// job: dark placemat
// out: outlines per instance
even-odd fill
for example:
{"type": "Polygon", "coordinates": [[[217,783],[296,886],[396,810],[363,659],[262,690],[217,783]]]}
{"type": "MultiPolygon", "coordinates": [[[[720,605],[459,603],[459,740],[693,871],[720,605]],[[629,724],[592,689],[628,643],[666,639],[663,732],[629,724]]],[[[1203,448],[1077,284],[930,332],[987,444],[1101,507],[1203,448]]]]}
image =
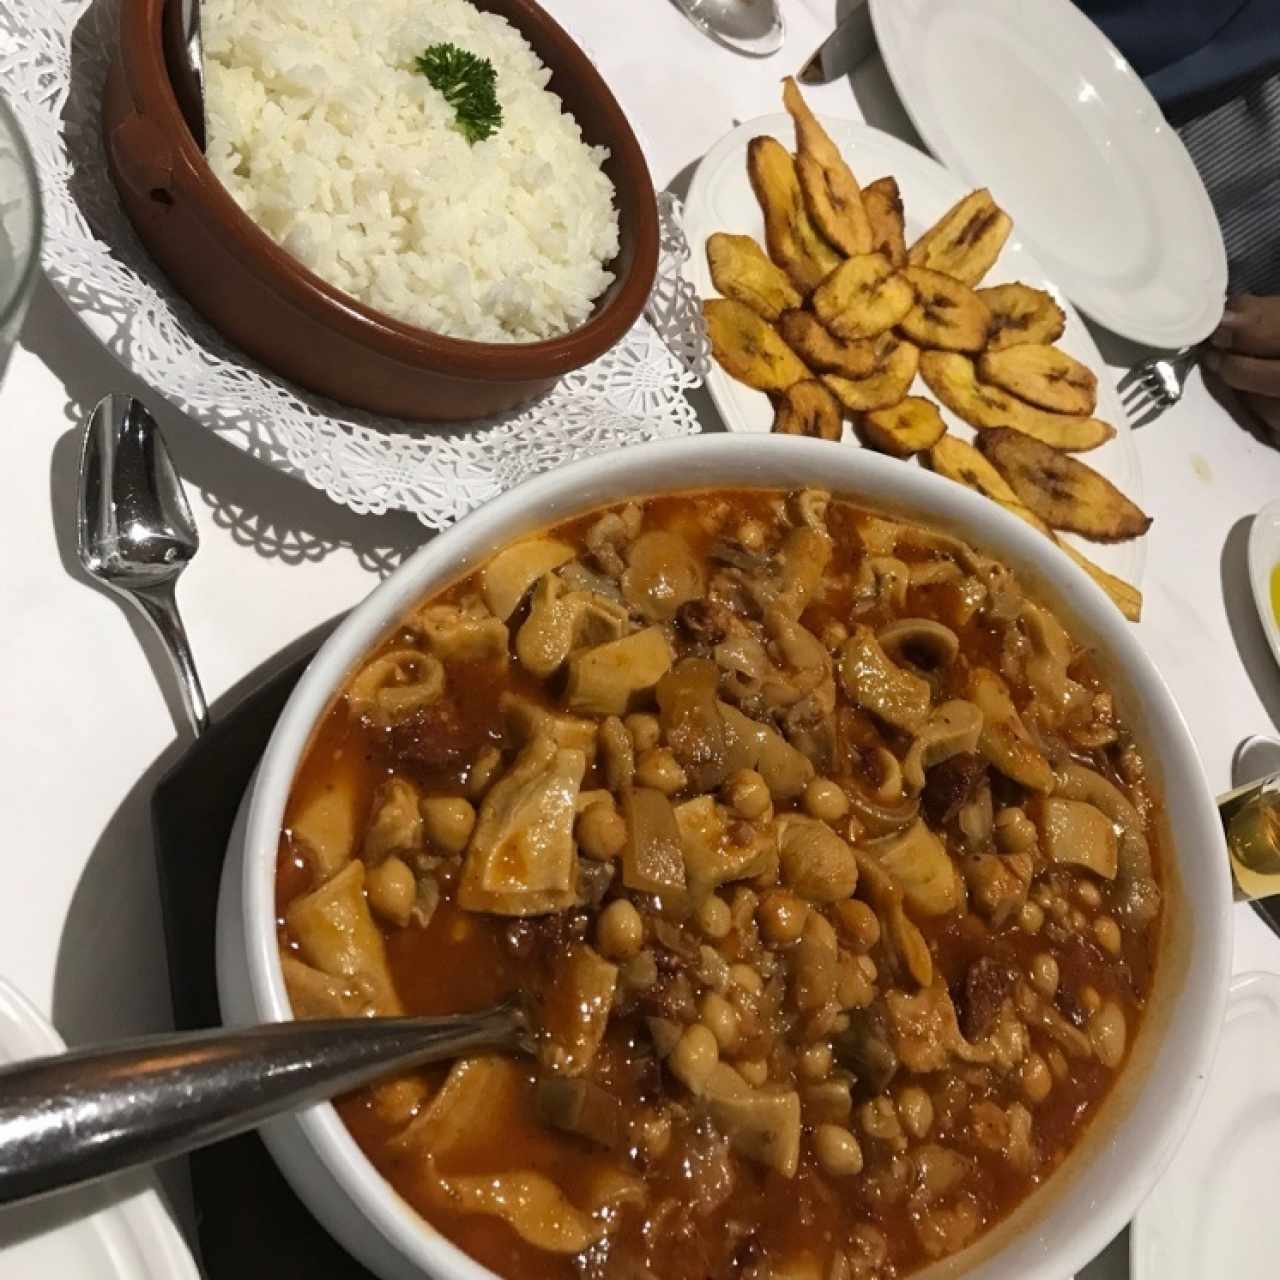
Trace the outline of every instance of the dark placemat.
{"type": "MultiPolygon", "coordinates": [[[[158,785],[152,803],[159,881],[176,1025],[183,1030],[216,1026],[220,1021],[215,978],[214,937],[218,889],[227,843],[242,796],[282,708],[312,655],[306,653],[245,698],[227,715],[217,720],[158,785]]],[[[292,1192],[258,1137],[252,1133],[193,1154],[189,1163],[202,1267],[207,1280],[327,1280],[331,1277],[374,1278],[332,1240],[292,1192]]]]}

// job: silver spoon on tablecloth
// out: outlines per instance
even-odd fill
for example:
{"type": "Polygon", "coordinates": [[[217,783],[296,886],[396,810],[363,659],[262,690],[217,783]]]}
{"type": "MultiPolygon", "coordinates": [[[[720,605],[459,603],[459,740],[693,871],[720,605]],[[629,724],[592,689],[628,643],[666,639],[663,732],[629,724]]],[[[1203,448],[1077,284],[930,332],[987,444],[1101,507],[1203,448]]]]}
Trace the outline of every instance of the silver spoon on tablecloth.
{"type": "Polygon", "coordinates": [[[155,629],[176,670],[189,719],[197,735],[208,727],[207,704],[176,602],[175,583],[199,549],[199,536],[183,488],[152,415],[138,399],[121,393],[104,396],[85,423],[80,469],[77,530],[79,562],[91,576],[135,606],[155,629]]]}
{"type": "Polygon", "coordinates": [[[770,56],[781,48],[785,39],[785,25],[775,0],[673,0],[693,24],[719,43],[744,55],[758,57],[770,56]]]}

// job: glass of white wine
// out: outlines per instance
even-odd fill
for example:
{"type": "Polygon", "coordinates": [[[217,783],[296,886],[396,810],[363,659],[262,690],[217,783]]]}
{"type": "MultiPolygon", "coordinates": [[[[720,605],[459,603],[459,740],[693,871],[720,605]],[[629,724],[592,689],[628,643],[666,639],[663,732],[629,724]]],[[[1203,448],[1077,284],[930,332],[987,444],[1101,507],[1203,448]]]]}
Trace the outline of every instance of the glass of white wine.
{"type": "Polygon", "coordinates": [[[1219,798],[1219,810],[1223,823],[1238,899],[1255,899],[1280,894],[1280,773],[1246,784],[1219,798]]]}

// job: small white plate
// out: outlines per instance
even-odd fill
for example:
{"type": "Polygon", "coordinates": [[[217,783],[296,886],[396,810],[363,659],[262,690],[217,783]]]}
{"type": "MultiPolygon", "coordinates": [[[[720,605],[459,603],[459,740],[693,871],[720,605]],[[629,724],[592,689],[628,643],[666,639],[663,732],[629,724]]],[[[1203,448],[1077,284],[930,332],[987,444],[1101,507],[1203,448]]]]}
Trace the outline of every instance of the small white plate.
{"type": "MultiPolygon", "coordinates": [[[[194,1260],[147,1175],[131,1175],[0,1211],[0,1280],[201,1280],[194,1260]]],[[[66,1045],[22,994],[0,979],[0,1065],[62,1052],[66,1045]]]]}
{"type": "MultiPolygon", "coordinates": [[[[749,139],[765,134],[778,138],[790,151],[795,145],[794,127],[786,113],[749,120],[724,137],[698,164],[685,205],[684,229],[692,252],[686,271],[700,298],[716,297],[705,256],[705,240],[716,230],[749,235],[764,244],[763,218],[747,175],[746,158],[749,139]]],[[[1128,421],[1106,366],[1086,326],[1014,231],[983,285],[1020,281],[1051,292],[1067,314],[1067,326],[1059,345],[1099,375],[1097,416],[1116,427],[1117,437],[1099,448],[1079,456],[1141,505],[1141,472],[1128,421]]],[[[857,122],[822,116],[822,123],[863,183],[891,173],[897,180],[904,206],[908,241],[921,233],[966,192],[962,183],[931,158],[886,133],[857,122]]],[[[769,397],[731,378],[713,360],[706,383],[726,427],[732,431],[769,432],[774,416],[769,397]]],[[[1145,539],[1105,545],[1067,536],[1084,554],[1107,570],[1140,587],[1146,555],[1145,539]]],[[[948,430],[964,439],[972,439],[974,430],[940,405],[948,430]]],[[[932,396],[919,378],[912,392],[932,396]]],[[[855,440],[846,428],[846,442],[855,440]]]]}
{"type": "Polygon", "coordinates": [[[882,57],[914,125],[933,152],[972,187],[986,186],[1015,219],[1017,231],[1073,301],[1112,331],[1139,342],[1170,348],[1192,345],[1211,333],[1221,316],[1227,283],[1226,255],[1218,220],[1187,151],[1134,70],[1097,27],[1067,0],[871,0],[870,8],[882,57]]]}
{"type": "Polygon", "coordinates": [[[1130,1261],[1133,1280],[1205,1280],[1209,1277],[1229,1277],[1233,1280],[1273,1280],[1280,1255],[1280,1218],[1276,1197],[1280,1153],[1280,976],[1254,972],[1233,981],[1218,1055],[1196,1118],[1166,1174],[1136,1216],[1131,1234],[1130,1261]]]}
{"type": "Polygon", "coordinates": [[[1271,601],[1271,579],[1273,571],[1280,565],[1280,500],[1274,500],[1257,513],[1251,525],[1248,544],[1248,564],[1251,589],[1261,625],[1276,662],[1280,665],[1280,622],[1277,618],[1271,601]]]}

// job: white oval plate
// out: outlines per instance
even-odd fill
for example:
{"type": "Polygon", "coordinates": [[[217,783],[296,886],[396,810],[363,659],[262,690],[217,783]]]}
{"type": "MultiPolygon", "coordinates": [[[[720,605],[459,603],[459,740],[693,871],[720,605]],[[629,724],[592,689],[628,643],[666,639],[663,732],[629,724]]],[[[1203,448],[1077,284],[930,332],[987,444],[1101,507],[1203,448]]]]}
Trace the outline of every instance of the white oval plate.
{"type": "MultiPolygon", "coordinates": [[[[747,175],[746,156],[749,139],[771,134],[792,150],[796,142],[790,117],[781,113],[746,121],[721,140],[698,165],[686,200],[684,226],[692,253],[686,269],[699,297],[715,297],[704,251],[707,237],[717,230],[750,235],[763,245],[763,219],[747,175]]],[[[1097,416],[1116,426],[1117,437],[1100,448],[1079,456],[1141,505],[1141,472],[1127,420],[1107,368],[1086,326],[1014,232],[983,285],[1020,281],[1051,292],[1067,314],[1067,328],[1059,345],[1099,375],[1097,416]]],[[[823,116],[821,122],[845,156],[860,181],[867,182],[890,173],[897,179],[904,206],[908,242],[918,236],[967,191],[963,184],[932,159],[890,135],[860,123],[823,116]]],[[[706,383],[726,427],[732,431],[769,432],[774,417],[769,397],[731,378],[712,360],[706,383]]],[[[1094,562],[1139,587],[1146,556],[1143,539],[1108,545],[1070,538],[1094,562]]],[[[971,440],[975,431],[941,405],[949,432],[971,440]]],[[[933,397],[919,378],[913,392],[933,397]]],[[[846,441],[855,440],[846,428],[846,441]]]]}
{"type": "Polygon", "coordinates": [[[1280,624],[1272,608],[1270,584],[1273,570],[1280,562],[1280,500],[1274,500],[1259,511],[1251,525],[1248,544],[1248,565],[1251,590],[1262,628],[1276,662],[1280,665],[1280,624]]]}
{"type": "Polygon", "coordinates": [[[946,166],[972,187],[987,186],[1014,218],[1018,233],[1071,298],[1090,316],[1126,338],[1159,347],[1178,348],[1205,339],[1221,318],[1227,283],[1226,254],[1217,217],[1187,151],[1135,71],[1098,28],[1066,0],[869,0],[879,49],[903,104],[924,141],[946,166]]]}
{"type": "Polygon", "coordinates": [[[1280,975],[1253,973],[1234,980],[1217,1057],[1196,1118],[1167,1172],[1136,1216],[1131,1234],[1130,1259],[1133,1280],[1203,1280],[1207,1277],[1229,1277],[1233,1280],[1272,1280],[1280,1253],[1280,1218],[1275,1197],[1280,1154],[1280,975]]]}
{"type": "MultiPolygon", "coordinates": [[[[132,1174],[0,1211],[0,1280],[81,1280],[201,1280],[195,1262],[146,1174],[132,1174]]],[[[0,979],[0,1065],[63,1052],[65,1043],[26,999],[11,986],[0,979]]]]}

